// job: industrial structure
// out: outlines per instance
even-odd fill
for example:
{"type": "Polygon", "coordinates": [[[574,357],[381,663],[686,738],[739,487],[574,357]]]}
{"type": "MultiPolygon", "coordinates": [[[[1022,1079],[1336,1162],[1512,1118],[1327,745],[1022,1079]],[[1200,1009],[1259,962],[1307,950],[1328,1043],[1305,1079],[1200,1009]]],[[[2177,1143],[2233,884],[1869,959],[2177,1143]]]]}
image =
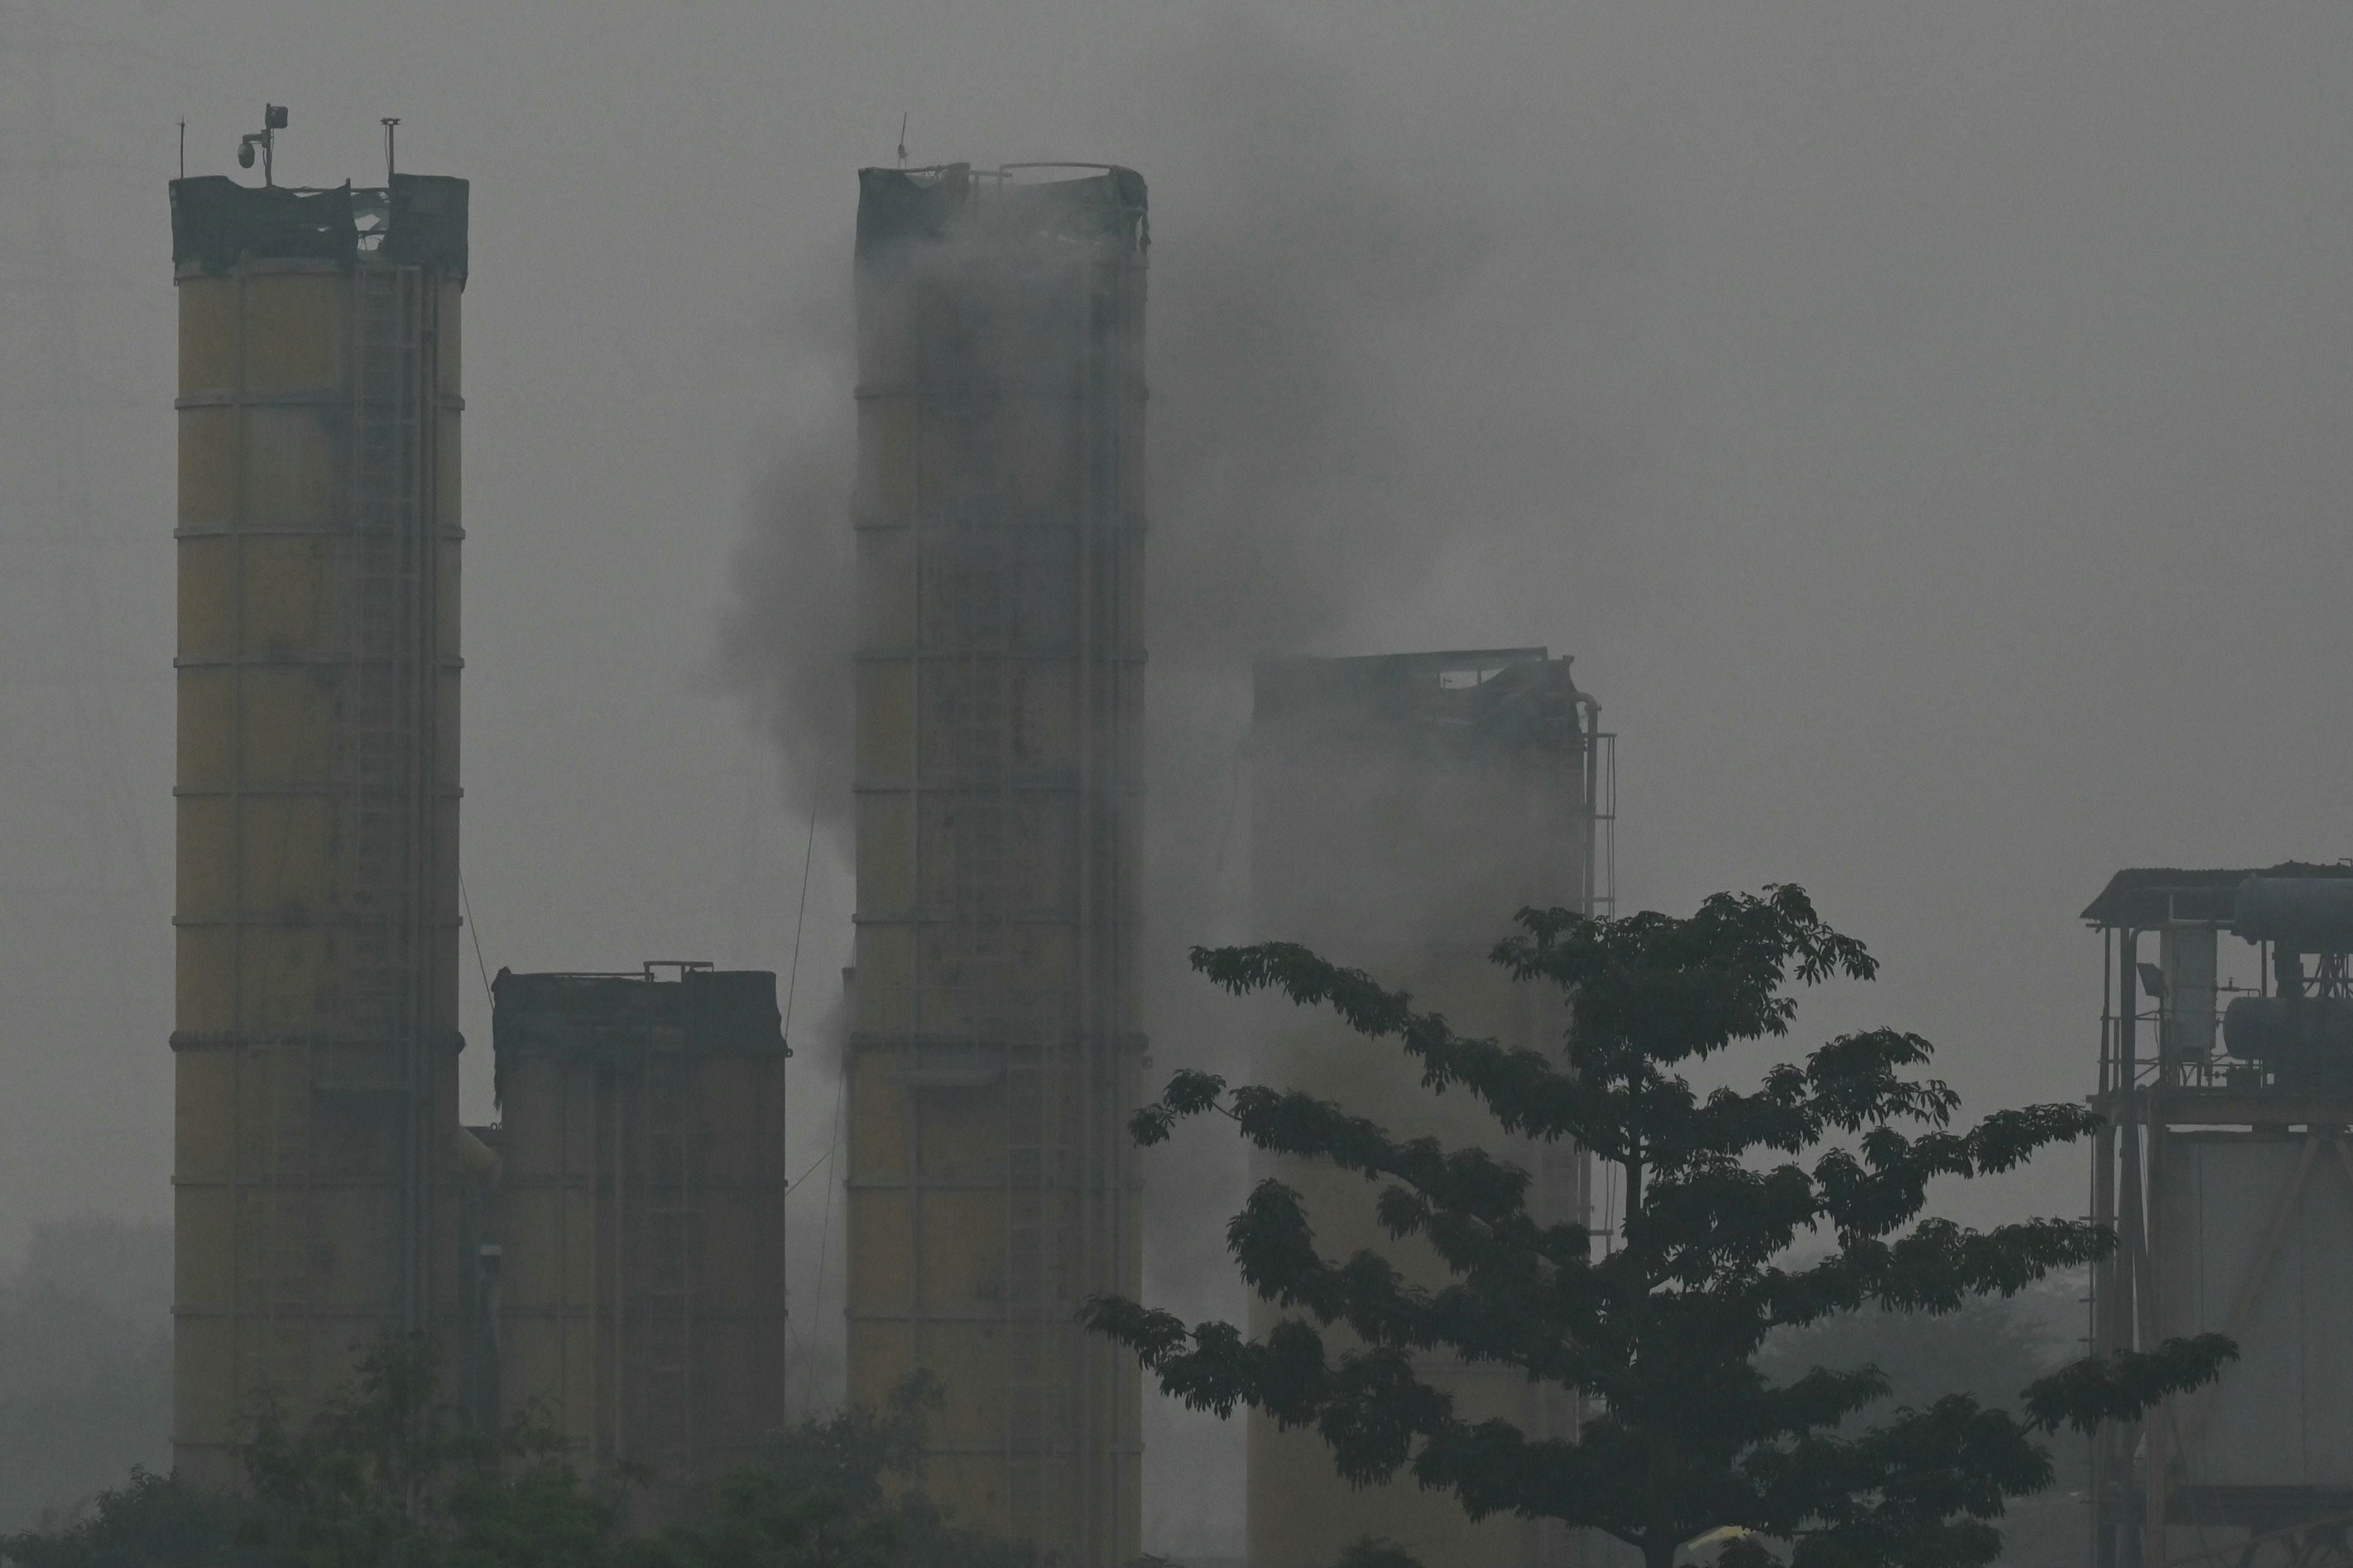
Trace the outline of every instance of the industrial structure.
{"type": "MultiPolygon", "coordinates": [[[[269,184],[273,109],[260,186],[185,177],[171,187],[181,321],[175,1459],[199,1485],[235,1483],[237,1425],[267,1402],[299,1418],[384,1334],[427,1336],[480,1421],[541,1409],[586,1467],[648,1466],[659,1479],[638,1523],[746,1460],[786,1423],[785,1039],[773,974],[656,963],[630,974],[501,973],[491,991],[499,1122],[466,1129],[458,1109],[459,311],[468,269],[466,184],[389,173],[382,189],[291,190],[269,184]]],[[[1143,689],[1145,183],[1116,166],[864,170],[857,231],[856,941],[845,1085],[849,1396],[871,1406],[923,1376],[944,1395],[927,1421],[922,1483],[962,1527],[1029,1544],[1062,1568],[1121,1568],[1141,1555],[1141,1374],[1131,1354],[1078,1324],[1091,1296],[1141,1294],[1141,1193],[1125,1118],[1144,1096],[1137,959],[1143,689]]],[[[1256,924],[1379,970],[1480,1030],[1545,1049],[1567,1026],[1559,997],[1508,984],[1484,956],[1518,905],[1611,908],[1612,742],[1563,658],[1524,648],[1261,663],[1250,748],[1256,924]]],[[[1450,1502],[1396,1487],[1352,1494],[1313,1438],[1252,1419],[1248,1531],[1257,1568],[1319,1568],[1368,1532],[1440,1560],[1567,1568],[1578,1544],[1547,1525],[1464,1522],[1450,1502]]],[[[1429,1110],[1413,1079],[1312,1026],[1269,1045],[1264,1068],[1372,1112],[1429,1110]]],[[[1590,1166],[1578,1149],[1509,1142],[1452,1104],[1430,1130],[1522,1158],[1552,1218],[1586,1213],[1590,1166]]],[[[1428,1369],[1471,1409],[1573,1432],[1577,1413],[1514,1380],[1449,1363],[1428,1369]]],[[[1284,1166],[1338,1237],[1372,1226],[1328,1171],[1284,1166]]]]}
{"type": "MultiPolygon", "coordinates": [[[[1567,1026],[1565,1000],[1551,988],[1513,984],[1487,956],[1525,905],[1606,913],[1613,907],[1614,737],[1598,730],[1599,705],[1571,680],[1569,659],[1531,647],[1334,658],[1281,658],[1258,664],[1250,741],[1252,925],[1259,937],[1299,942],[1406,989],[1465,1029],[1533,1049],[1558,1051],[1567,1026]]],[[[1582,1561],[1583,1542],[1556,1524],[1498,1517],[1472,1525],[1451,1498],[1403,1480],[1359,1490],[1338,1478],[1323,1441],[1311,1429],[1287,1431],[1256,1410],[1248,1419],[1247,1536],[1251,1568],[1324,1568],[1366,1535],[1392,1540],[1427,1563],[1485,1563],[1503,1568],[1567,1568],[1582,1561]]],[[[1530,1202],[1548,1223],[1578,1222],[1590,1212],[1590,1159],[1576,1146],[1507,1138],[1468,1096],[1432,1100],[1412,1064],[1318,1016],[1265,1042],[1255,1072],[1260,1081],[1310,1090],[1394,1129],[1505,1152],[1535,1178],[1530,1202]]],[[[1323,1163],[1261,1155],[1259,1169],[1303,1193],[1327,1255],[1373,1247],[1432,1285],[1445,1275],[1433,1251],[1399,1247],[1377,1222],[1366,1184],[1323,1163]]],[[[1419,1370],[1474,1418],[1504,1418],[1536,1435],[1573,1435],[1579,1413],[1556,1391],[1506,1370],[1430,1357],[1419,1370]]],[[[1261,1341],[1282,1314],[1254,1296],[1250,1329],[1261,1341]]]]}
{"type": "Polygon", "coordinates": [[[445,1331],[462,1314],[469,1287],[459,1227],[467,1160],[457,1095],[459,320],[468,267],[468,185],[456,178],[395,174],[382,189],[248,187],[220,176],[179,179],[171,188],[179,329],[177,781],[174,1453],[182,1475],[212,1483],[233,1478],[232,1425],[266,1396],[298,1410],[348,1373],[355,1347],[375,1333],[445,1331]]]}
{"type": "Polygon", "coordinates": [[[483,1132],[501,1160],[498,1195],[476,1240],[485,1332],[476,1354],[495,1370],[480,1383],[498,1395],[490,1418],[535,1403],[586,1464],[601,1470],[626,1462],[653,1470],[656,1505],[757,1458],[761,1444],[786,1425],[785,1047],[772,973],[713,971],[708,964],[648,964],[638,975],[501,973],[494,984],[493,1040],[501,1123],[483,1132]]]}
{"type": "Polygon", "coordinates": [[[1032,1543],[1070,1568],[1113,1568],[1140,1552],[1140,1373],[1132,1357],[1076,1322],[1084,1299],[1140,1289],[1139,1191],[1124,1119],[1139,1099],[1140,1024],[1135,977],[1142,682],[1143,355],[1147,215],[1142,177],[1104,165],[973,167],[863,171],[856,247],[859,367],[856,710],[857,922],[848,1088],[849,1376],[852,1401],[878,1405],[920,1371],[944,1391],[926,1434],[925,1486],[964,1526],[1032,1543]]]}
{"type": "MultiPolygon", "coordinates": [[[[785,1038],[773,974],[652,963],[635,974],[501,973],[492,994],[500,1123],[466,1129],[458,1107],[460,322],[469,261],[466,182],[388,172],[381,188],[275,186],[276,107],[241,151],[265,183],[185,177],[171,184],[179,348],[174,1458],[188,1481],[234,1485],[238,1424],[268,1404],[299,1418],[383,1335],[430,1339],[480,1420],[541,1408],[590,1467],[649,1466],[654,1510],[747,1460],[786,1423],[785,1038]]],[[[922,1481],[961,1527],[1032,1545],[1059,1568],[1122,1568],[1141,1555],[1141,1377],[1132,1356],[1077,1321],[1090,1297],[1141,1294],[1141,1192],[1124,1121],[1145,1094],[1137,963],[1143,736],[1144,331],[1148,219],[1143,178],[1113,165],[862,170],[857,229],[856,937],[845,1073],[849,1396],[878,1407],[918,1376],[934,1383],[922,1481]]],[[[2092,1211],[2122,1242],[2092,1273],[2091,1342],[2104,1355],[2213,1331],[2242,1347],[2220,1380],[2094,1438],[2093,1568],[2147,1568],[2203,1557],[2346,1562],[2353,1523],[2353,865],[2120,871],[2084,914],[2106,944],[2092,1211]]],[[[1510,983],[1487,956],[1521,905],[1613,913],[1614,742],[1564,658],[1530,647],[1260,662],[1249,744],[1252,926],[1370,970],[1478,1034],[1556,1050],[1568,1023],[1558,994],[1510,983]]],[[[1248,1551],[1252,1568],[1323,1568],[1364,1536],[1387,1537],[1427,1562],[1573,1568],[1585,1544],[1552,1522],[1466,1519],[1447,1495],[1341,1482],[1319,1437],[1249,1416],[1248,1551]]],[[[1592,1165],[1582,1149],[1506,1139],[1466,1096],[1433,1102],[1409,1064],[1314,1018],[1264,1042],[1255,1076],[1523,1163],[1542,1219],[1589,1222],[1592,1165]]],[[[1420,1369],[1470,1415],[1573,1435],[1575,1404],[1512,1373],[1433,1357],[1420,1369]]],[[[1306,1196],[1324,1248],[1388,1247],[1362,1183],[1314,1162],[1264,1160],[1306,1196]]],[[[1435,1255],[1406,1247],[1400,1266],[1434,1281],[1435,1255]]]]}
{"type": "Polygon", "coordinates": [[[2107,1426],[2093,1442],[2094,1568],[2145,1568],[2189,1560],[2261,1563],[2345,1563],[2353,1517],[2353,867],[2292,864],[2253,869],[2135,868],[2118,872],[2084,916],[2104,937],[2105,991],[2094,1105],[2108,1121],[2095,1141],[2093,1216],[2118,1228],[2120,1250],[2093,1270],[2091,1342],[2098,1354],[2147,1348],[2174,1336],[2219,1331],[2239,1342],[2240,1355],[2213,1385],[2165,1401],[2138,1424],[2107,1426]]]}

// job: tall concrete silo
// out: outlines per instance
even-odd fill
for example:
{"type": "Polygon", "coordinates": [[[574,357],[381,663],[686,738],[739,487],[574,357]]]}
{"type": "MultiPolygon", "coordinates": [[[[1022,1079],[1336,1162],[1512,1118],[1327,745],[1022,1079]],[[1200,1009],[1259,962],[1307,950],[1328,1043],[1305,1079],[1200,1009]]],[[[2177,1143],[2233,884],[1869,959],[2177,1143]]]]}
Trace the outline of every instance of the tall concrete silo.
{"type": "Polygon", "coordinates": [[[1139,174],[1098,165],[971,169],[864,170],[855,258],[860,351],[857,712],[857,932],[848,1139],[849,1387],[854,1400],[878,1403],[919,1369],[938,1379],[946,1398],[932,1418],[925,1483],[965,1525],[1033,1542],[1072,1568],[1112,1568],[1140,1550],[1139,1376],[1133,1360],[1074,1322],[1085,1297],[1140,1286],[1139,1191],[1123,1119],[1137,1100],[1141,1040],[1135,976],[1143,642],[1141,611],[1145,192],[1139,174]]]}
{"type": "Polygon", "coordinates": [[[638,1523],[660,1518],[683,1497],[761,1458],[762,1445],[786,1425],[785,1047],[772,973],[717,971],[706,963],[649,963],[638,974],[500,973],[495,983],[492,1028],[501,1123],[489,1133],[502,1164],[499,1195],[485,1233],[495,1253],[496,1333],[482,1337],[504,1412],[534,1406],[566,1437],[584,1469],[642,1463],[654,1478],[632,1511],[638,1523]]]}
{"type": "Polygon", "coordinates": [[[175,1457],[184,1475],[210,1485],[234,1479],[233,1423],[266,1395],[298,1415],[378,1332],[453,1331],[468,1289],[455,1220],[462,1173],[457,1093],[460,299],[467,275],[468,185],[456,178],[396,174],[383,189],[247,187],[222,177],[183,178],[171,186],[179,313],[178,705],[175,1075],[175,1457]]]}
{"type": "MultiPolygon", "coordinates": [[[[1614,739],[1597,729],[1598,705],[1570,679],[1570,660],[1531,647],[1261,661],[1249,742],[1252,924],[1260,938],[1297,941],[1403,988],[1466,1032],[1556,1053],[1568,1022],[1557,991],[1513,984],[1488,959],[1521,906],[1610,910],[1614,739]]],[[[1502,1568],[1573,1568],[1584,1543],[1557,1526],[1497,1516],[1472,1525],[1451,1495],[1422,1490],[1409,1479],[1359,1489],[1337,1477],[1328,1447],[1312,1429],[1284,1430],[1256,1411],[1248,1417],[1247,1542],[1253,1568],[1324,1568],[1364,1536],[1391,1539],[1428,1563],[1482,1563],[1502,1568]]],[[[1366,1042],[1325,1015],[1303,1015],[1260,1047],[1255,1080],[1308,1090],[1394,1131],[1499,1152],[1532,1173],[1531,1205],[1550,1223],[1577,1221],[1589,1213],[1590,1160],[1575,1145],[1508,1138],[1467,1094],[1432,1098],[1392,1042],[1366,1042]]],[[[1278,1178],[1303,1194],[1326,1257],[1370,1247],[1433,1289],[1449,1279],[1433,1248],[1398,1243],[1376,1219],[1374,1187],[1325,1163],[1259,1155],[1255,1174],[1278,1178]]],[[[1472,1419],[1503,1418],[1535,1435],[1573,1433],[1577,1414],[1566,1398],[1508,1370],[1429,1356],[1416,1369],[1472,1419]]],[[[1250,1328],[1261,1340],[1283,1314],[1253,1296],[1250,1328]]]]}

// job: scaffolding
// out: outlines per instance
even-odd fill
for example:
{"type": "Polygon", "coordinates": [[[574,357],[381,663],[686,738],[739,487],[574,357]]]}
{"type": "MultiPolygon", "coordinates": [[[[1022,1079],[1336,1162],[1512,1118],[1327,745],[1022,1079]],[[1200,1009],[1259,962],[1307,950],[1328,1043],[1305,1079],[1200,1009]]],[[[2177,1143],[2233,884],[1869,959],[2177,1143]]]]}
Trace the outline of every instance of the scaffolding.
{"type": "Polygon", "coordinates": [[[1141,635],[1145,188],[1134,172],[1097,165],[1019,165],[994,170],[863,170],[858,230],[859,396],[857,738],[857,944],[849,1072],[849,1387],[854,1401],[877,1405],[919,1372],[941,1385],[926,1441],[925,1486],[967,1526],[1032,1544],[1072,1568],[1114,1568],[1140,1552],[1140,1377],[1132,1357],[1077,1325],[1077,1308],[1094,1293],[1135,1294],[1140,1282],[1139,1189],[1124,1131],[1143,1047],[1134,978],[1143,648],[1141,635]]]}
{"type": "Polygon", "coordinates": [[[2138,1423],[2107,1427],[2092,1441],[2093,1568],[2155,1568],[2172,1563],[2347,1563],[2353,1512],[2353,867],[2288,864],[2265,868],[2120,870],[2083,916],[2102,936],[2105,974],[2094,1106],[2106,1120],[2094,1144],[2092,1215],[2119,1232],[2119,1251],[2091,1271],[2090,1342],[2099,1355],[2147,1348],[2172,1337],[2219,1331],[2239,1342],[2241,1353],[2213,1385],[2164,1401],[2138,1423]]]}

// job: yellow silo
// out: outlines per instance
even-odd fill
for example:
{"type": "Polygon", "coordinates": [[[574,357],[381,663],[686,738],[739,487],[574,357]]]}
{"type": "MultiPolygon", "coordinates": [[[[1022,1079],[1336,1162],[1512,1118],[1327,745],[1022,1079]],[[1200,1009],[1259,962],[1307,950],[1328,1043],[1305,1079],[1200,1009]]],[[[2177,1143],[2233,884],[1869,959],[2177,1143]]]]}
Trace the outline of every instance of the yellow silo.
{"type": "MultiPolygon", "coordinates": [[[[1327,658],[1272,658],[1257,666],[1250,747],[1252,916],[1257,936],[1302,942],[1402,989],[1467,1033],[1542,1051],[1560,1048],[1568,1018],[1556,990],[1511,984],[1488,956],[1520,906],[1609,909],[1609,737],[1595,732],[1596,704],[1570,680],[1570,661],[1534,647],[1327,658]]],[[[1476,1563],[1499,1568],[1577,1568],[1588,1543],[1555,1524],[1496,1516],[1472,1524],[1451,1495],[1421,1489],[1409,1477],[1362,1489],[1343,1481],[1321,1436],[1251,1412],[1248,1418],[1247,1551],[1251,1568],[1326,1568],[1365,1536],[1393,1541],[1429,1564],[1476,1563]]],[[[1431,1096],[1393,1042],[1367,1042],[1325,1015],[1305,1016],[1261,1044],[1253,1079],[1327,1098],[1398,1132],[1496,1151],[1530,1172],[1532,1209],[1552,1224],[1588,1215],[1590,1161],[1575,1145],[1508,1138],[1469,1095],[1431,1096]]],[[[1373,1249],[1431,1289],[1449,1279],[1434,1247],[1397,1242],[1377,1220],[1377,1186],[1326,1163],[1260,1155],[1253,1171],[1301,1191],[1325,1257],[1373,1249]]],[[[1572,1399],[1507,1368],[1420,1357],[1416,1370],[1471,1419],[1503,1418],[1537,1436],[1573,1434],[1578,1419],[1572,1399]]],[[[1249,1327],[1261,1339],[1286,1314],[1253,1296],[1249,1327]]]]}
{"type": "Polygon", "coordinates": [[[221,177],[182,179],[171,186],[179,312],[178,691],[174,1453],[183,1476],[211,1486],[235,1479],[235,1423],[264,1398],[299,1414],[377,1333],[435,1331],[456,1347],[468,1283],[459,1250],[457,1071],[459,302],[467,270],[467,184],[457,179],[394,175],[383,190],[251,188],[221,177]]]}
{"type": "Polygon", "coordinates": [[[705,963],[647,963],[638,974],[498,973],[491,1026],[502,1121],[491,1136],[502,1169],[495,1216],[499,1331],[482,1347],[497,1368],[498,1406],[512,1413],[535,1405],[586,1468],[644,1464],[652,1484],[631,1500],[632,1521],[649,1523],[736,1468],[754,1462],[786,1421],[785,1108],[786,1058],[772,973],[717,971],[705,963]]]}
{"type": "Polygon", "coordinates": [[[1124,1118],[1137,1101],[1142,1045],[1135,980],[1141,666],[1145,182],[1131,170],[865,170],[856,238],[860,362],[857,711],[857,955],[849,1067],[849,1361],[852,1399],[878,1405],[919,1369],[944,1391],[928,1436],[924,1483],[962,1525],[1034,1543],[1065,1568],[1115,1568],[1140,1552],[1140,1378],[1134,1360],[1074,1321],[1088,1295],[1139,1291],[1139,1193],[1124,1118]]]}

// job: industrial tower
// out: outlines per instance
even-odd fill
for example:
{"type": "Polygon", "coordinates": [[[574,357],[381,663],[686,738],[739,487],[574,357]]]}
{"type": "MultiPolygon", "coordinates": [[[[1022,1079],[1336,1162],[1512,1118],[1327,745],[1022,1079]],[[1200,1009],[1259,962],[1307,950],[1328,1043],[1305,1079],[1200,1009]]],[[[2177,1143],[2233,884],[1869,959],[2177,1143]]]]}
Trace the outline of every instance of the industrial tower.
{"type": "Polygon", "coordinates": [[[1143,652],[1141,616],[1145,191],[1140,175],[1099,165],[971,169],[863,170],[856,254],[859,362],[856,960],[849,1068],[849,1346],[850,1397],[877,1405],[920,1369],[945,1391],[928,1434],[925,1484],[963,1525],[1035,1543],[1071,1568],[1113,1568],[1140,1550],[1139,1374],[1133,1359],[1074,1321],[1087,1296],[1140,1289],[1140,1196],[1123,1121],[1135,1102],[1142,1046],[1134,975],[1143,652]]]}
{"type": "Polygon", "coordinates": [[[456,1225],[467,1145],[457,1108],[459,317],[467,268],[468,185],[459,179],[392,174],[385,188],[304,190],[186,177],[171,185],[179,316],[178,645],[174,1452],[182,1475],[212,1486],[234,1480],[233,1423],[266,1395],[296,1414],[349,1371],[354,1349],[380,1331],[453,1333],[468,1287],[456,1225]]]}
{"type": "Polygon", "coordinates": [[[2287,863],[2265,868],[2131,868],[2117,872],[2083,917],[2102,934],[2105,1001],[2094,1107],[2107,1119],[2094,1141],[2092,1217],[2118,1230],[2119,1250],[2091,1268],[2091,1348],[2101,1356],[2149,1348],[2175,1337],[2218,1331],[2241,1351],[2213,1384],[2164,1400],[2137,1423],[2106,1426],[2091,1440],[2093,1568],[2159,1568],[2179,1563],[2343,1563],[2353,1511],[2353,866],[2287,863]]]}
{"type": "MultiPolygon", "coordinates": [[[[1598,705],[1570,679],[1570,659],[1526,647],[1330,658],[1277,658],[1258,664],[1249,743],[1252,927],[1260,939],[1295,941],[1402,988],[1467,1032],[1556,1055],[1564,1045],[1568,1011],[1556,989],[1513,983],[1488,957],[1522,906],[1609,913],[1613,900],[1614,737],[1598,731],[1598,705]]],[[[1428,1563],[1481,1563],[1501,1568],[1571,1568],[1581,1561],[1579,1538],[1555,1524],[1500,1517],[1472,1524],[1452,1497],[1401,1480],[1358,1489],[1337,1477],[1328,1448],[1313,1430],[1286,1431],[1257,1410],[1248,1415],[1247,1559],[1256,1568],[1324,1568],[1366,1535],[1393,1541],[1428,1563]]],[[[1260,1047],[1256,1081],[1310,1091],[1394,1131],[1496,1152],[1531,1173],[1530,1206],[1546,1223],[1584,1223],[1590,1212],[1590,1159],[1576,1145],[1507,1137],[1470,1095],[1432,1097],[1393,1042],[1366,1041],[1325,1015],[1304,1015],[1260,1047]]],[[[1417,1283],[1437,1289],[1449,1278],[1433,1248],[1398,1243],[1376,1219],[1373,1186],[1324,1163],[1259,1155],[1253,1172],[1302,1192],[1326,1257],[1369,1248],[1388,1256],[1417,1283]]],[[[1429,1356],[1415,1369],[1472,1419],[1501,1418],[1533,1435],[1573,1435],[1578,1416],[1571,1400],[1510,1370],[1429,1356]]],[[[1250,1334],[1261,1342],[1284,1314],[1252,1294],[1250,1334]]]]}
{"type": "Polygon", "coordinates": [[[497,1394],[487,1416],[537,1406],[587,1470],[636,1463],[651,1468],[654,1485],[633,1500],[633,1522],[653,1523],[687,1495],[761,1458],[763,1445],[786,1425],[785,1047],[773,973],[718,971],[705,963],[646,963],[637,974],[498,973],[491,1023],[501,1124],[480,1131],[501,1160],[500,1181],[477,1243],[485,1311],[498,1331],[478,1336],[478,1355],[495,1365],[479,1383],[497,1394]]]}

